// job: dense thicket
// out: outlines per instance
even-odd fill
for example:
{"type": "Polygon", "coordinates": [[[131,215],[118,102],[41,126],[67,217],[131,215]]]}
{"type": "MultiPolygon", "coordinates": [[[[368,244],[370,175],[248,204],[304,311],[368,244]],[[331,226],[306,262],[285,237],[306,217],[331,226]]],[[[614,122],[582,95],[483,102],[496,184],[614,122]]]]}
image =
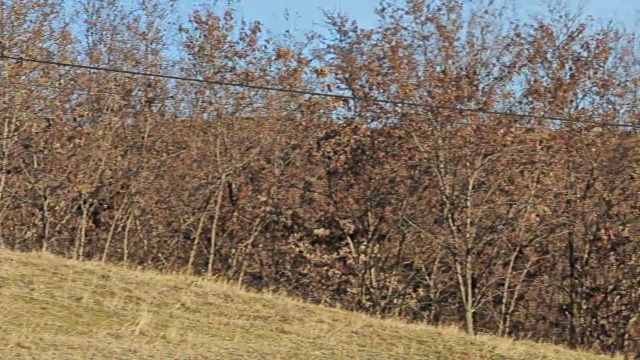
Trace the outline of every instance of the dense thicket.
{"type": "Polygon", "coordinates": [[[640,285],[640,152],[635,129],[612,126],[637,124],[639,71],[635,34],[610,24],[600,25],[570,11],[551,7],[548,16],[515,21],[506,8],[457,0],[380,2],[377,28],[363,29],[341,14],[326,13],[327,36],[309,33],[303,42],[292,36],[273,36],[262,30],[260,23],[238,19],[232,9],[200,8],[181,24],[173,22],[174,4],[157,0],[126,2],[94,0],[21,2],[0,1],[0,40],[3,54],[147,72],[160,72],[211,80],[341,93],[358,97],[358,101],[153,78],[9,60],[0,61],[0,246],[21,251],[43,250],[74,258],[130,263],[159,269],[221,276],[258,289],[282,290],[308,300],[384,316],[396,316],[433,324],[460,323],[470,332],[491,332],[503,336],[539,339],[607,352],[633,351],[639,331],[640,285]],[[570,122],[452,110],[457,107],[564,117],[570,122]],[[372,98],[428,104],[433,107],[382,104],[372,98]]]}

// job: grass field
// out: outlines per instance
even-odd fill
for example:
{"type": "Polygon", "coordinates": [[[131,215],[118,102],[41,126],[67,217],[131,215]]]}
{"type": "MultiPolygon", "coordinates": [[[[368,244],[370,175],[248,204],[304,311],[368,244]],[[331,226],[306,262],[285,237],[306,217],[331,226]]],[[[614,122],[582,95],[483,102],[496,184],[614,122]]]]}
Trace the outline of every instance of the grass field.
{"type": "Polygon", "coordinates": [[[452,328],[440,329],[388,320],[381,320],[343,311],[315,306],[280,296],[241,291],[230,285],[209,280],[128,270],[122,267],[91,263],[79,263],[41,254],[24,254],[0,251],[0,359],[352,359],[612,359],[608,357],[573,352],[560,347],[524,342],[517,342],[486,336],[469,337],[452,328]]]}

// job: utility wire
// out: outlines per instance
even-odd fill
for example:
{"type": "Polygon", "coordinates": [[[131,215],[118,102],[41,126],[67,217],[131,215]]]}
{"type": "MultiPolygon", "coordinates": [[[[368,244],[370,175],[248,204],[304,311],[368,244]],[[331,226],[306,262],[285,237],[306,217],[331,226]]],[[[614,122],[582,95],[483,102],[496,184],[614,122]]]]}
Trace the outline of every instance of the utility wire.
{"type": "Polygon", "coordinates": [[[232,87],[297,94],[322,97],[333,98],[344,100],[374,102],[392,105],[414,107],[436,110],[443,110],[478,113],[492,115],[509,116],[523,118],[530,118],[555,121],[561,122],[591,124],[602,126],[607,126],[624,127],[636,129],[640,127],[632,124],[610,123],[605,123],[594,121],[573,119],[555,116],[515,113],[483,109],[481,108],[469,108],[448,106],[432,105],[420,103],[374,98],[367,98],[345,95],[271,86],[254,85],[243,83],[228,82],[202,79],[173,75],[116,69],[103,67],[70,63],[0,54],[0,59],[5,59],[14,60],[20,62],[27,62],[74,68],[124,74],[190,82],[232,87]]]}

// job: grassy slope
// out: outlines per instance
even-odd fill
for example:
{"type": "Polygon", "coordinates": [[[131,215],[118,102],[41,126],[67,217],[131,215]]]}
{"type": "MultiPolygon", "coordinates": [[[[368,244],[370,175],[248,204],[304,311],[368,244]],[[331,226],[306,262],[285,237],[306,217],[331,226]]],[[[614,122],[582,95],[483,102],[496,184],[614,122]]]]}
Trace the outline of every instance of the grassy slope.
{"type": "Polygon", "coordinates": [[[486,336],[469,337],[452,329],[440,329],[376,319],[357,314],[310,305],[283,297],[239,291],[235,287],[211,281],[180,276],[131,271],[120,267],[91,263],[78,263],[40,254],[23,254],[0,251],[0,359],[287,359],[593,359],[600,357],[570,351],[557,347],[499,339],[486,336]]]}

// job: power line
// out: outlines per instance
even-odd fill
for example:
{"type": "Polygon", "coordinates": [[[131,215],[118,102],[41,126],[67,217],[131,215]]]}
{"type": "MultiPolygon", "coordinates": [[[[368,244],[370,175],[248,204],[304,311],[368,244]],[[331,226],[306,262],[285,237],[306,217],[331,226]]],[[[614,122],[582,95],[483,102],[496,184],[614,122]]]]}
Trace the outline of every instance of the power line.
{"type": "Polygon", "coordinates": [[[22,62],[27,62],[74,68],[132,75],[199,83],[222,86],[236,87],[248,89],[279,92],[322,97],[332,98],[344,100],[374,102],[391,105],[401,106],[416,107],[427,109],[478,113],[492,115],[509,116],[523,118],[529,118],[562,122],[573,123],[593,124],[600,126],[608,126],[623,127],[637,129],[638,126],[631,124],[609,123],[605,123],[594,121],[573,119],[555,116],[515,113],[483,109],[481,108],[470,108],[447,106],[434,105],[412,102],[373,98],[365,98],[331,93],[327,93],[272,86],[254,85],[243,83],[228,82],[202,79],[173,75],[116,69],[103,67],[86,65],[23,57],[0,54],[0,59],[7,59],[22,62]]]}

